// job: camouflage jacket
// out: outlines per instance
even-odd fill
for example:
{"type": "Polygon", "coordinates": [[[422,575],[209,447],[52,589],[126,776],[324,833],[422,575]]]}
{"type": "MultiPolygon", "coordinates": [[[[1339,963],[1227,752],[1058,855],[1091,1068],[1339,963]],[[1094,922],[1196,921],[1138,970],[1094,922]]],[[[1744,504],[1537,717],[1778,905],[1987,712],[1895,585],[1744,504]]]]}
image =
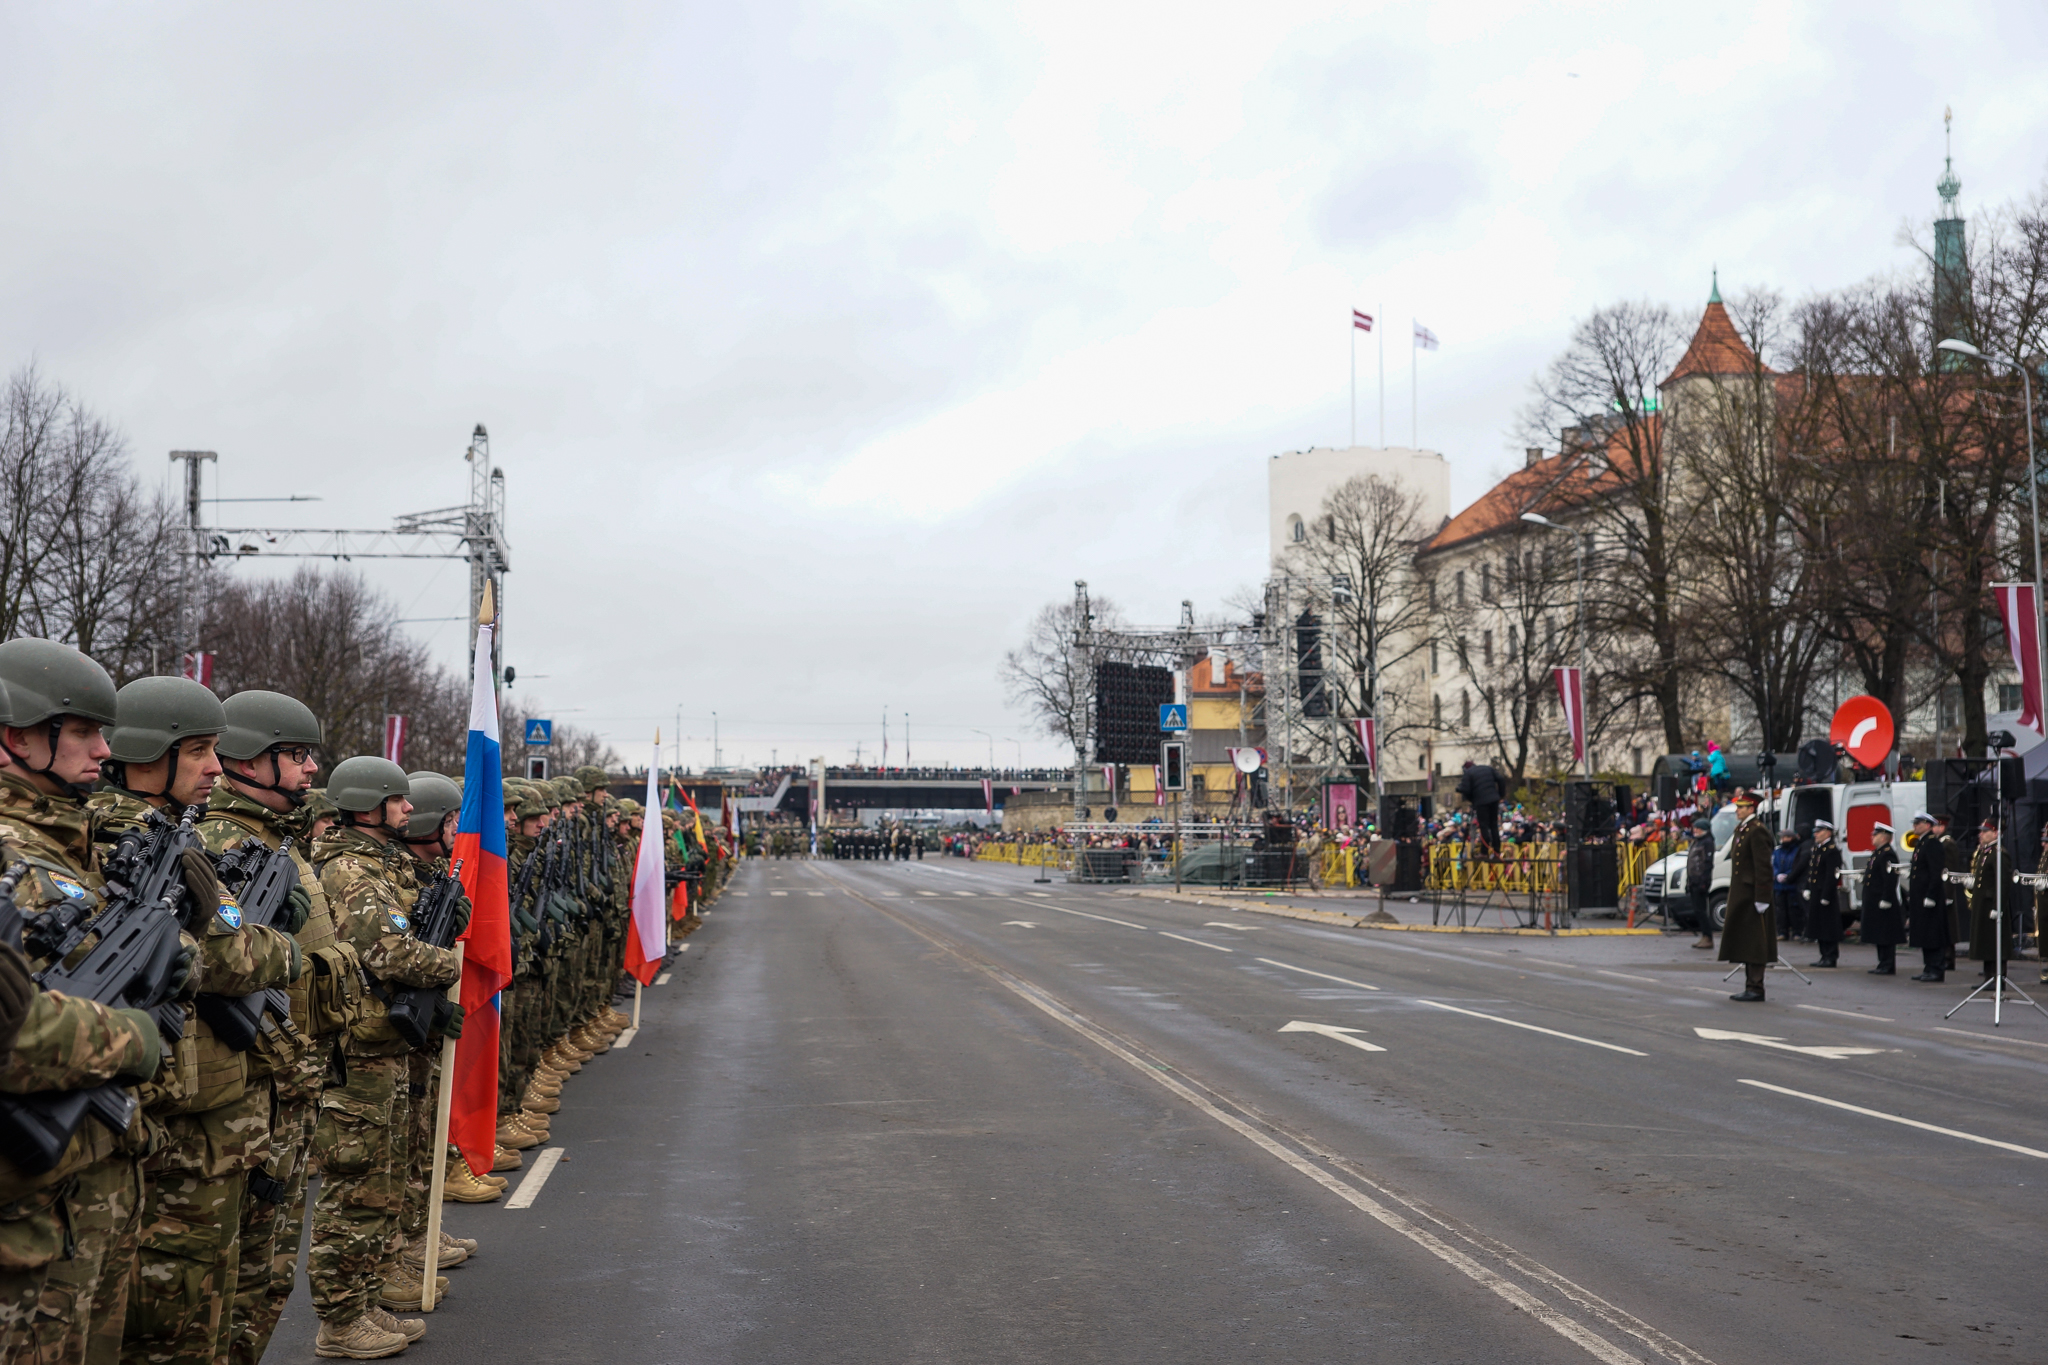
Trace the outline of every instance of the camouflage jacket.
{"type": "MultiPolygon", "coordinates": [[[[83,1088],[137,1072],[152,1049],[137,1024],[92,1001],[39,991],[12,1049],[0,1067],[0,1090],[21,1094],[42,1089],[83,1088]]],[[[60,900],[97,900],[103,879],[92,838],[93,814],[78,800],[44,794],[12,769],[0,769],[0,839],[6,862],[29,861],[31,872],[16,887],[15,898],[22,915],[31,919],[60,900]]],[[[48,1186],[120,1151],[134,1156],[147,1150],[155,1138],[138,1113],[137,1123],[122,1137],[110,1133],[95,1120],[83,1124],[52,1171],[29,1178],[0,1154],[0,1203],[16,1199],[28,1190],[48,1186]]],[[[30,968],[40,971],[52,964],[32,958],[30,968]]]]}
{"type": "MultiPolygon", "coordinates": [[[[167,1130],[168,1143],[150,1158],[149,1168],[156,1171],[190,1171],[209,1179],[262,1165],[269,1157],[270,1087],[262,1082],[277,1054],[267,1051],[236,1054],[187,1003],[185,1035],[169,1048],[157,1079],[143,1091],[144,1102],[167,1130]]],[[[193,928],[198,940],[197,968],[206,992],[235,996],[292,983],[299,960],[289,936],[273,928],[244,925],[232,897],[224,891],[212,913],[193,928]]],[[[146,801],[118,789],[98,792],[89,803],[96,810],[95,834],[105,847],[144,823],[153,809],[146,801]]],[[[297,1047],[288,1045],[286,1065],[296,1068],[297,1047]]]]}
{"type": "MultiPolygon", "coordinates": [[[[397,842],[381,843],[368,834],[344,824],[329,831],[315,844],[314,855],[340,940],[353,946],[374,985],[388,990],[390,985],[446,988],[458,976],[456,953],[420,942],[412,931],[411,914],[417,893],[408,864],[418,861],[397,842]]],[[[365,1000],[366,1015],[349,1029],[348,1049],[364,1055],[398,1055],[409,1047],[389,1022],[385,1003],[374,994],[365,1000]]]]}

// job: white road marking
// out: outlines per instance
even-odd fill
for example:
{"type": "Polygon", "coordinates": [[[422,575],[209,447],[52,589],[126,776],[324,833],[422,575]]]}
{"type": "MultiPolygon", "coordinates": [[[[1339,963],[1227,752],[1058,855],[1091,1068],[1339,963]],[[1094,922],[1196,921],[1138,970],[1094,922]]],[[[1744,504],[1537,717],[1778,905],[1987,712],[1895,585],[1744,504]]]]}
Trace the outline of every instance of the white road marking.
{"type": "Polygon", "coordinates": [[[1215,927],[1240,932],[1254,932],[1261,926],[1214,922],[1207,922],[1202,927],[1215,927]]]}
{"type": "Polygon", "coordinates": [[[1378,987],[1323,973],[1266,958],[1257,958],[1256,961],[1287,970],[1293,971],[1369,991],[1378,991],[1378,987]]]}
{"type": "Polygon", "coordinates": [[[1432,1000],[1423,999],[1421,1003],[1440,1009],[1497,1022],[1522,1029],[1643,1058],[1649,1054],[1636,1050],[1605,1042],[1542,1027],[1509,1018],[1484,1013],[1432,1000]]]}
{"type": "Polygon", "coordinates": [[[1041,892],[1031,891],[1024,894],[1036,897],[1048,897],[1053,893],[1047,893],[1041,892]]]}
{"type": "Polygon", "coordinates": [[[826,892],[819,890],[814,890],[805,892],[806,895],[814,897],[822,897],[826,895],[826,892]]]}
{"type": "Polygon", "coordinates": [[[1149,931],[1147,926],[1137,924],[1091,913],[1054,906],[1046,905],[1038,908],[1048,909],[1061,913],[1103,921],[1142,931],[1149,931]]]}
{"type": "Polygon", "coordinates": [[[2048,1152],[1984,1137],[1858,1106],[1844,1102],[1755,1080],[1738,1078],[1738,1083],[1785,1095],[1804,1099],[1835,1108],[2032,1157],[2048,1160],[2048,1152]]]}
{"type": "Polygon", "coordinates": [[[936,891],[922,890],[915,894],[922,896],[937,896],[942,894],[936,891]]]}
{"type": "Polygon", "coordinates": [[[1299,1032],[1310,1032],[1327,1036],[1365,1051],[1384,1053],[1387,1049],[1349,1035],[1364,1031],[1359,1029],[1304,1021],[1291,1021],[1277,1031],[1282,1033],[1299,1032]]]}
{"type": "Polygon", "coordinates": [[[785,890],[770,890],[767,894],[771,896],[787,896],[788,892],[785,890]]]}
{"type": "Polygon", "coordinates": [[[967,891],[959,891],[954,893],[956,896],[969,897],[975,897],[978,893],[967,891]]]}
{"type": "Polygon", "coordinates": [[[564,1149],[559,1147],[550,1147],[541,1151],[528,1173],[508,1199],[504,1207],[508,1210],[524,1209],[532,1205],[549,1177],[562,1157],[564,1149]]]}
{"type": "Polygon", "coordinates": [[[1890,1050],[1880,1048],[1818,1045],[1814,1046],[1792,1045],[1776,1037],[1739,1032],[1695,1027],[1695,1033],[1705,1040],[1740,1041],[1768,1048],[1836,1060],[1854,1056],[1881,1054],[1890,1050]]]}
{"type": "Polygon", "coordinates": [[[1220,945],[1212,944],[1175,934],[1162,930],[1157,930],[1163,936],[1199,946],[1229,953],[1236,950],[1220,945]]]}
{"type": "Polygon", "coordinates": [[[671,978],[671,972],[663,972],[657,976],[653,984],[656,986],[665,986],[671,978]]]}
{"type": "Polygon", "coordinates": [[[630,1026],[619,1033],[613,1041],[613,1047],[622,1047],[630,1044],[637,1035],[638,1026],[630,1026]]]}
{"type": "Polygon", "coordinates": [[[1008,921],[1003,923],[1003,927],[1016,926],[1030,928],[1035,928],[1039,927],[1036,923],[1025,921],[1008,921]]]}
{"type": "Polygon", "coordinates": [[[1936,1031],[1969,1037],[1988,1042],[2005,1042],[2034,1047],[2048,1047],[2048,1043],[2037,1042],[2024,1039],[1978,1034],[1970,1031],[1941,1026],[1934,1026],[1936,1031]]]}
{"type": "Polygon", "coordinates": [[[1858,1019],[1870,1020],[1880,1022],[1896,1022],[1893,1019],[1881,1016],[1875,1016],[1856,1011],[1850,1011],[1803,1003],[1795,1003],[1793,1007],[1814,1011],[1830,1013],[1858,1019]]]}

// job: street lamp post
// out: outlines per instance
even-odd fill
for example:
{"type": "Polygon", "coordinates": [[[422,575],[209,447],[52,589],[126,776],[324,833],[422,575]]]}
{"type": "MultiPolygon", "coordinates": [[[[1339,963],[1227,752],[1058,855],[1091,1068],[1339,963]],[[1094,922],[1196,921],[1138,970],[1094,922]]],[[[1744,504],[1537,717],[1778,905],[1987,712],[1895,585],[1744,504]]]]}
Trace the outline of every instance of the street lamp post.
{"type": "Polygon", "coordinates": [[[1531,510],[1520,515],[1523,521],[1550,529],[1565,531],[1574,537],[1576,594],[1575,623],[1579,654],[1581,723],[1586,726],[1586,732],[1582,737],[1582,775],[1589,783],[1591,778],[1590,762],[1591,758],[1590,727],[1584,719],[1588,648],[1584,617],[1584,533],[1575,528],[1558,524],[1531,510]]]}
{"type": "Polygon", "coordinates": [[[989,753],[988,770],[992,776],[994,772],[993,753],[993,737],[987,732],[975,729],[970,732],[983,736],[989,742],[989,753]]]}
{"type": "MultiPolygon", "coordinates": [[[[2032,543],[2037,622],[2037,677],[2048,678],[2048,647],[2042,642],[2041,595],[2043,590],[2039,500],[2039,471],[2036,463],[2034,443],[2034,421],[2029,371],[2021,362],[2011,357],[1985,351],[1963,340],[1951,338],[1939,342],[1938,349],[2007,366],[2020,376],[2023,388],[2023,422],[2027,437],[2028,481],[2032,527],[2032,543]]],[[[2044,728],[2048,730],[2048,718],[2040,718],[2044,728]]]]}

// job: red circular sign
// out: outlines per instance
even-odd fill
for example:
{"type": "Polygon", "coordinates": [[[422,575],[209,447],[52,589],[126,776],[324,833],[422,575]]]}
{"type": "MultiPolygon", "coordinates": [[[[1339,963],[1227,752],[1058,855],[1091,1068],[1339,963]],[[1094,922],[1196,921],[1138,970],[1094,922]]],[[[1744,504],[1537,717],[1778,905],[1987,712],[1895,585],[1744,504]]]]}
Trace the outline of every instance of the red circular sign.
{"type": "Polygon", "coordinates": [[[1866,769],[1878,769],[1891,751],[1895,736],[1894,723],[1887,707],[1875,697],[1860,695],[1848,699],[1839,706],[1832,719],[1829,736],[1831,742],[1843,747],[1857,764],[1866,769]]]}

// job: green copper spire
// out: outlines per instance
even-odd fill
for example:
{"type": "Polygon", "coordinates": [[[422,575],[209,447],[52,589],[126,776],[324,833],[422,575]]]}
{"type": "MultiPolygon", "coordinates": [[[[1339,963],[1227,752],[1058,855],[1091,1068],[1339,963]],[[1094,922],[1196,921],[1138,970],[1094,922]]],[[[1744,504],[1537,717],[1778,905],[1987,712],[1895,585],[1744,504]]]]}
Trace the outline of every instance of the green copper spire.
{"type": "MultiPolygon", "coordinates": [[[[1932,291],[1932,321],[1935,340],[1954,337],[1972,341],[1968,305],[1970,288],[1964,225],[1956,201],[1961,187],[1952,167],[1952,110],[1944,109],[1945,152],[1944,172],[1936,186],[1943,205],[1934,223],[1934,249],[1932,291]]],[[[1939,352],[1934,359],[1939,370],[1955,372],[1966,363],[1963,357],[1951,352],[1939,352]]]]}
{"type": "Polygon", "coordinates": [[[1945,108],[1944,115],[1945,156],[1944,171],[1936,187],[1942,202],[1941,220],[1955,220],[1959,218],[1956,201],[1960,190],[1960,183],[1952,169],[1952,109],[1945,108]]]}
{"type": "Polygon", "coordinates": [[[1722,303],[1718,288],[1718,269],[1717,264],[1713,269],[1713,281],[1708,304],[1722,303]]]}

